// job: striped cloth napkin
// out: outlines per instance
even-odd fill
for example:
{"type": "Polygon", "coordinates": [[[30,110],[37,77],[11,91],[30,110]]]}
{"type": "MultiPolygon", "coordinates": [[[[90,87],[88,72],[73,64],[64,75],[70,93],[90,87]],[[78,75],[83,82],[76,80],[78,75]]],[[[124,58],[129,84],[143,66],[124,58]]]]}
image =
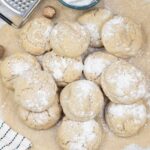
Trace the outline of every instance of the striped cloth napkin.
{"type": "Polygon", "coordinates": [[[5,122],[0,119],[0,150],[27,150],[31,148],[31,142],[26,138],[20,134],[11,129],[5,122]]]}

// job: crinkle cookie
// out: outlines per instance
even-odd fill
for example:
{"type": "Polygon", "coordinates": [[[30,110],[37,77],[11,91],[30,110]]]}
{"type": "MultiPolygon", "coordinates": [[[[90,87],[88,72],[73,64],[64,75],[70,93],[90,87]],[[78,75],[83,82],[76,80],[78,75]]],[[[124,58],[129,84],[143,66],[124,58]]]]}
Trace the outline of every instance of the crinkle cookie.
{"type": "Polygon", "coordinates": [[[51,75],[49,73],[42,71],[35,71],[37,72],[28,73],[23,76],[19,77],[16,84],[15,89],[15,101],[21,105],[24,108],[30,111],[35,112],[41,112],[45,110],[51,106],[55,101],[56,91],[57,93],[57,87],[55,82],[51,75]]]}
{"type": "Polygon", "coordinates": [[[28,127],[39,130],[46,129],[53,127],[59,120],[61,117],[62,111],[61,107],[58,103],[56,99],[56,102],[51,106],[44,111],[43,112],[35,113],[37,112],[32,112],[27,110],[22,107],[19,107],[18,112],[19,116],[21,119],[28,127]]]}
{"type": "Polygon", "coordinates": [[[89,55],[88,56],[85,60],[84,63],[84,74],[87,79],[95,82],[99,85],[100,85],[101,81],[101,75],[104,70],[110,65],[118,60],[117,57],[114,56],[106,53],[105,52],[101,52],[97,51],[99,52],[95,52],[89,55]]]}
{"type": "Polygon", "coordinates": [[[102,29],[102,41],[107,51],[119,57],[123,58],[127,58],[133,56],[135,56],[140,50],[142,46],[143,40],[141,26],[132,21],[131,19],[126,17],[116,16],[105,24],[102,29]]]}
{"type": "Polygon", "coordinates": [[[100,8],[99,9],[95,9],[88,12],[87,12],[81,16],[80,16],[78,20],[80,24],[81,24],[87,29],[90,34],[90,38],[91,38],[90,42],[90,46],[93,47],[100,47],[104,44],[102,44],[101,35],[101,31],[104,24],[106,22],[113,17],[112,13],[109,10],[100,8]]]}
{"type": "Polygon", "coordinates": [[[143,98],[147,92],[147,88],[146,79],[144,75],[140,70],[136,68],[132,65],[125,61],[121,60],[119,61],[118,61],[109,66],[102,74],[101,79],[101,84],[104,91],[104,92],[112,102],[116,103],[129,104],[134,103],[138,101],[143,98]]]}
{"type": "Polygon", "coordinates": [[[2,79],[4,83],[8,88],[13,89],[14,87],[15,81],[19,76],[24,74],[25,73],[29,71],[36,70],[40,70],[41,68],[38,62],[35,57],[27,53],[19,52],[14,54],[13,54],[5,58],[4,61],[2,61],[0,69],[1,74],[2,78],[2,79]]]}
{"type": "Polygon", "coordinates": [[[51,47],[50,38],[50,34],[54,25],[52,21],[43,17],[39,18],[37,18],[31,21],[25,25],[25,27],[21,31],[20,35],[21,39],[21,43],[24,49],[28,52],[34,55],[40,55],[47,51],[50,51],[51,47]]]}
{"type": "Polygon", "coordinates": [[[107,107],[106,106],[105,118],[106,116],[106,121],[111,131],[115,133],[117,136],[126,137],[132,136],[138,133],[141,128],[143,127],[146,122],[147,118],[146,108],[144,104],[140,103],[135,103],[130,105],[118,104],[113,103],[109,103],[107,107]]]}
{"type": "Polygon", "coordinates": [[[59,144],[63,150],[98,150],[101,143],[102,137],[102,130],[100,126],[95,120],[91,120],[84,122],[78,122],[70,120],[69,120],[66,118],[64,118],[62,122],[62,123],[58,129],[58,140],[59,144]]]}
{"type": "Polygon", "coordinates": [[[72,58],[64,57],[58,55],[52,51],[45,54],[42,59],[43,61],[43,66],[44,70],[45,70],[52,74],[53,77],[59,86],[64,86],[71,82],[72,82],[79,79],[82,75],[83,65],[81,57],[76,58],[72,58]]]}
{"type": "Polygon", "coordinates": [[[64,112],[67,117],[68,118],[72,120],[81,121],[86,121],[95,118],[98,114],[103,112],[104,100],[103,94],[102,93],[100,89],[94,82],[86,80],[78,80],[80,81],[76,81],[69,84],[63,89],[60,95],[60,102],[62,106],[64,112]]]}
{"type": "Polygon", "coordinates": [[[84,27],[79,24],[80,23],[74,22],[60,22],[54,27],[51,33],[51,45],[55,53],[61,56],[72,57],[77,57],[81,55],[85,52],[87,51],[90,42],[90,38],[89,34],[84,27]]]}

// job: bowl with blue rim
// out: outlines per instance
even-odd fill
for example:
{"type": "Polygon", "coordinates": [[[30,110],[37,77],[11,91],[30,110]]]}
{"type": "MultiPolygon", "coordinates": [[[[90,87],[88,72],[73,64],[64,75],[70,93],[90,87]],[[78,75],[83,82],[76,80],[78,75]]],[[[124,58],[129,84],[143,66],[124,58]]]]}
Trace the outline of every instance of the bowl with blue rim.
{"type": "Polygon", "coordinates": [[[59,2],[63,4],[65,6],[73,9],[82,10],[90,9],[91,8],[98,4],[100,1],[101,0],[91,0],[91,3],[90,0],[88,4],[84,4],[84,3],[86,0],[81,0],[79,1],[84,1],[83,2],[83,5],[82,2],[81,3],[81,5],[77,4],[78,2],[78,0],[71,1],[73,2],[71,3],[70,1],[70,3],[64,0],[59,0],[59,2]]]}

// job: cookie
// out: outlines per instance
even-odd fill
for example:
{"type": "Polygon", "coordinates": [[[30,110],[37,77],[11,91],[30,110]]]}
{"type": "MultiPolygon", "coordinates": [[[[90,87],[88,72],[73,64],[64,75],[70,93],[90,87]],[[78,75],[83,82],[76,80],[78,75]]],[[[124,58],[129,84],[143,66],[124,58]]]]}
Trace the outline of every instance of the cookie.
{"type": "Polygon", "coordinates": [[[18,110],[18,114],[21,120],[29,127],[34,129],[41,130],[48,129],[54,126],[59,120],[61,118],[62,110],[60,106],[57,101],[56,99],[56,102],[46,110],[42,112],[36,113],[37,112],[32,112],[27,110],[22,107],[19,107],[18,110]]]}
{"type": "Polygon", "coordinates": [[[99,86],[101,82],[101,75],[107,67],[118,60],[116,57],[107,53],[98,51],[88,55],[84,62],[84,74],[86,78],[86,79],[96,82],[99,86]]]}
{"type": "Polygon", "coordinates": [[[15,101],[19,104],[24,108],[30,111],[35,112],[41,112],[45,110],[51,106],[54,103],[56,94],[57,92],[57,87],[55,82],[51,75],[49,73],[42,71],[35,71],[37,72],[27,73],[23,75],[24,76],[19,77],[16,83],[15,90],[15,101]]]}
{"type": "Polygon", "coordinates": [[[115,55],[122,58],[126,58],[134,56],[140,51],[142,46],[143,40],[142,31],[141,26],[137,24],[129,18],[125,17],[117,16],[105,23],[102,29],[102,41],[107,51],[114,55],[115,55]]]}
{"type": "Polygon", "coordinates": [[[27,53],[19,52],[14,54],[13,54],[7,57],[2,61],[0,69],[1,74],[3,82],[6,86],[7,87],[11,89],[13,89],[14,88],[15,80],[20,76],[27,72],[29,72],[35,70],[40,70],[41,68],[38,62],[35,57],[27,53]]]}
{"type": "Polygon", "coordinates": [[[88,12],[87,12],[78,18],[79,23],[83,25],[87,30],[90,34],[90,46],[93,47],[99,47],[103,46],[101,36],[101,31],[104,24],[106,22],[113,17],[112,13],[109,10],[100,8],[99,9],[95,9],[88,12]]]}
{"type": "Polygon", "coordinates": [[[105,115],[106,121],[111,131],[118,136],[123,137],[127,137],[132,136],[138,133],[142,127],[143,127],[146,122],[147,118],[146,108],[144,104],[140,103],[130,104],[132,105],[117,104],[113,103],[109,103],[106,109],[105,115]]]}
{"type": "Polygon", "coordinates": [[[65,21],[67,22],[61,22],[57,24],[54,28],[51,33],[51,45],[55,53],[61,56],[70,57],[78,57],[84,53],[85,52],[86,52],[90,42],[90,37],[88,33],[85,28],[78,23],[76,22],[69,22],[65,21]]]}
{"type": "Polygon", "coordinates": [[[60,95],[60,102],[62,106],[64,112],[67,117],[68,118],[72,120],[79,121],[86,121],[94,118],[100,113],[102,113],[104,104],[104,98],[102,93],[99,87],[93,82],[86,80],[78,80],[80,81],[76,81],[69,84],[63,89],[60,95]]]}
{"type": "Polygon", "coordinates": [[[102,139],[102,130],[100,126],[95,120],[91,120],[84,122],[78,122],[70,120],[69,120],[66,118],[64,118],[62,122],[62,123],[58,129],[58,142],[61,148],[65,150],[73,150],[71,149],[78,150],[98,150],[99,147],[102,139]]]}
{"type": "Polygon", "coordinates": [[[52,21],[51,20],[44,17],[40,17],[42,18],[37,18],[27,23],[23,29],[22,29],[20,34],[22,47],[28,52],[34,55],[40,55],[47,51],[50,51],[51,47],[50,38],[50,34],[54,25],[52,21]]]}
{"type": "Polygon", "coordinates": [[[115,103],[130,104],[134,103],[140,100],[144,97],[147,92],[147,88],[146,79],[145,75],[138,69],[132,65],[125,61],[121,60],[119,61],[118,61],[109,66],[102,74],[101,79],[101,84],[104,92],[111,101],[115,103]]]}
{"type": "Polygon", "coordinates": [[[64,86],[71,82],[72,82],[79,79],[82,75],[83,65],[81,57],[76,58],[72,58],[64,57],[58,55],[52,51],[45,54],[42,59],[43,60],[42,62],[44,70],[45,70],[52,74],[53,77],[59,86],[64,86]]]}

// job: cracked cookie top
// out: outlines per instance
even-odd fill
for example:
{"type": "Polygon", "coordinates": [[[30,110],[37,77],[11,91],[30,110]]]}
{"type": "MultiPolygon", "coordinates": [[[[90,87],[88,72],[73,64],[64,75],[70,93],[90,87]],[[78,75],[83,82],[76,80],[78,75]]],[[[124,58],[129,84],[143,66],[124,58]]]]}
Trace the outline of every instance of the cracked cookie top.
{"type": "Polygon", "coordinates": [[[75,58],[71,58],[60,56],[55,53],[53,51],[45,54],[42,59],[42,62],[44,70],[45,70],[52,74],[53,77],[59,86],[64,86],[71,82],[72,82],[79,79],[81,77],[83,68],[82,58],[81,57],[75,58]]]}
{"type": "Polygon", "coordinates": [[[40,130],[43,129],[47,129],[51,127],[57,123],[61,116],[61,114],[62,110],[60,105],[58,103],[58,96],[56,96],[55,103],[51,106],[42,112],[40,112],[38,113],[29,111],[21,107],[18,108],[18,113],[22,121],[28,126],[32,128],[40,130]]]}
{"type": "Polygon", "coordinates": [[[144,125],[146,122],[147,118],[147,114],[145,105],[141,102],[132,104],[131,105],[117,104],[110,102],[106,108],[106,111],[105,116],[107,123],[112,132],[113,132],[117,135],[123,137],[127,137],[132,136],[138,132],[144,125]]]}
{"type": "Polygon", "coordinates": [[[113,17],[113,15],[110,11],[106,9],[98,8],[99,9],[95,9],[87,12],[82,15],[78,18],[78,22],[84,26],[89,33],[90,35],[90,46],[93,47],[101,47],[103,46],[101,36],[101,31],[103,26],[107,21],[113,17]]]}
{"type": "Polygon", "coordinates": [[[20,35],[21,39],[21,43],[23,47],[25,50],[26,51],[34,55],[40,55],[47,51],[49,51],[51,48],[50,38],[50,34],[54,25],[52,21],[49,19],[42,17],[38,18],[37,18],[29,22],[25,25],[21,31],[20,35]]]}
{"type": "Polygon", "coordinates": [[[99,85],[100,85],[100,81],[102,72],[110,65],[114,62],[118,60],[117,57],[114,56],[106,53],[104,52],[95,52],[89,55],[88,56],[85,60],[84,63],[84,74],[87,79],[95,82],[99,85]]]}
{"type": "Polygon", "coordinates": [[[62,123],[58,129],[58,141],[61,147],[65,150],[70,150],[74,149],[77,150],[97,150],[99,147],[101,142],[102,136],[102,132],[101,128],[98,123],[94,120],[90,120],[85,122],[78,122],[70,120],[69,120],[66,118],[64,118],[62,122],[62,123]]]}
{"type": "Polygon", "coordinates": [[[103,112],[104,100],[103,94],[102,93],[100,89],[94,82],[86,80],[78,80],[67,85],[62,91],[60,95],[60,101],[64,112],[67,117],[72,120],[80,121],[84,121],[95,118],[98,114],[103,112]]]}
{"type": "Polygon", "coordinates": [[[65,21],[57,24],[53,29],[51,33],[51,44],[53,51],[59,55],[67,57],[73,57],[73,58],[81,56],[84,52],[86,52],[90,43],[90,38],[89,34],[84,27],[80,25],[80,24],[76,22],[71,22],[65,21]]]}
{"type": "Polygon", "coordinates": [[[140,100],[144,97],[147,92],[147,87],[146,78],[142,71],[125,61],[121,60],[119,60],[108,67],[102,74],[101,79],[101,83],[103,90],[107,96],[111,101],[115,103],[130,104],[134,103],[140,100]]]}
{"type": "Polygon", "coordinates": [[[34,56],[31,55],[27,53],[22,52],[18,52],[16,53],[11,55],[5,58],[4,61],[2,61],[0,69],[1,74],[2,78],[2,79],[4,83],[7,87],[13,89],[14,87],[14,83],[16,82],[14,82],[17,78],[25,73],[30,71],[39,70],[41,69],[40,65],[34,56]]]}
{"type": "Polygon", "coordinates": [[[141,26],[130,19],[130,18],[118,16],[115,16],[115,17],[104,24],[103,28],[102,29],[102,41],[107,51],[119,57],[123,58],[127,58],[133,56],[135,56],[141,49],[143,43],[143,39],[141,26]]]}
{"type": "Polygon", "coordinates": [[[55,102],[55,98],[57,91],[57,87],[55,82],[51,75],[51,74],[48,73],[44,71],[36,71],[34,72],[30,72],[25,74],[18,78],[15,88],[15,98],[16,102],[26,109],[35,112],[41,112],[48,108],[50,106],[55,102]]]}

